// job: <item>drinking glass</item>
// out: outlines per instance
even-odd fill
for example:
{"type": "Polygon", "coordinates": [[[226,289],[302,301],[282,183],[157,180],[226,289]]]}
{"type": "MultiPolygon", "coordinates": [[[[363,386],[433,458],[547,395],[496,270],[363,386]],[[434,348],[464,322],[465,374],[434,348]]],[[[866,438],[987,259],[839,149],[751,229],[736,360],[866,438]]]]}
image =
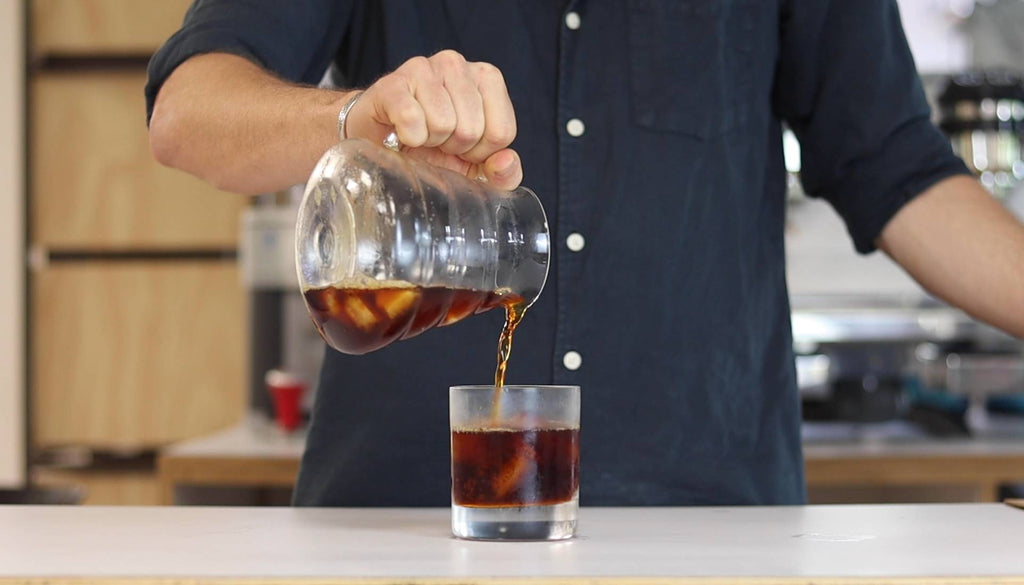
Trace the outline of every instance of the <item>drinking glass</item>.
{"type": "Polygon", "coordinates": [[[450,416],[452,468],[452,532],[457,538],[491,540],[557,540],[575,536],[578,515],[580,387],[576,386],[506,386],[496,391],[493,385],[481,386],[457,386],[450,388],[450,416]]]}

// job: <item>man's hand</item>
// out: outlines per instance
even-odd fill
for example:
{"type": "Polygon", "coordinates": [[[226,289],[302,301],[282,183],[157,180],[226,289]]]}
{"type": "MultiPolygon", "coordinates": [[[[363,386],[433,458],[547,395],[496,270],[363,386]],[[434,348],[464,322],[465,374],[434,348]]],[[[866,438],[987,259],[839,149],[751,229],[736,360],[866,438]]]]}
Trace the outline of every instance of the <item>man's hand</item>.
{"type": "Polygon", "coordinates": [[[904,206],[886,226],[876,243],[929,291],[979,319],[1024,339],[1024,226],[996,201],[973,178],[958,176],[942,181],[904,206]]]}
{"type": "Polygon", "coordinates": [[[516,136],[516,123],[513,108],[502,75],[496,67],[487,63],[469,62],[457,52],[446,49],[428,58],[416,57],[407,61],[395,71],[381,78],[368,88],[349,113],[347,127],[349,137],[364,137],[379,143],[393,128],[404,147],[412,154],[436,165],[445,167],[475,178],[482,175],[500,189],[513,189],[521,182],[522,171],[518,155],[508,147],[516,136]]]}
{"type": "MultiPolygon", "coordinates": [[[[248,194],[268,193],[306,181],[322,154],[337,141],[337,119],[339,111],[355,93],[304,87],[283,81],[247,60],[231,54],[213,53],[194,56],[181,64],[160,88],[150,125],[150,146],[160,163],[189,172],[225,190],[248,194]]],[[[413,58],[369,87],[349,113],[347,127],[349,137],[363,137],[379,143],[393,128],[410,154],[475,178],[485,176],[496,188],[515,189],[523,177],[519,155],[508,148],[517,133],[513,109],[502,76],[496,68],[484,63],[470,63],[454,51],[443,51],[433,56],[413,58]]]]}

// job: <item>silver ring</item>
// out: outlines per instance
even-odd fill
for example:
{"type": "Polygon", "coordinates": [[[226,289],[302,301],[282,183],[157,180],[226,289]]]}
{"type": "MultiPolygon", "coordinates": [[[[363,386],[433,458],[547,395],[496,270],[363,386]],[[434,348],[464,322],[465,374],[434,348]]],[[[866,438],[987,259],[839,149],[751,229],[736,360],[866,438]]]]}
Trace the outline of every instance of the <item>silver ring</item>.
{"type": "Polygon", "coordinates": [[[339,140],[345,140],[348,138],[346,125],[348,114],[363,93],[363,91],[358,91],[341,109],[338,116],[337,128],[339,140]]]}
{"type": "Polygon", "coordinates": [[[393,151],[399,151],[401,146],[396,132],[392,131],[385,138],[383,143],[385,147],[393,151]]]}

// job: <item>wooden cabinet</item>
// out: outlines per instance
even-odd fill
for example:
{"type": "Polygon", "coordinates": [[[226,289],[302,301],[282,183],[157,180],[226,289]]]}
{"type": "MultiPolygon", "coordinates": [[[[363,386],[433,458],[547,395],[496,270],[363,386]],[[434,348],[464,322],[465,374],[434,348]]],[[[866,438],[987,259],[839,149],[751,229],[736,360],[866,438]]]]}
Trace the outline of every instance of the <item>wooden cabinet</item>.
{"type": "Polygon", "coordinates": [[[129,248],[234,248],[237,241],[239,212],[248,201],[242,196],[220,192],[192,176],[160,166],[149,152],[143,93],[145,71],[79,72],[42,72],[34,76],[31,86],[33,156],[31,160],[32,199],[31,216],[34,243],[48,248],[124,249],[129,248]]]}
{"type": "Polygon", "coordinates": [[[29,135],[29,242],[36,260],[30,276],[30,387],[33,448],[41,450],[70,446],[98,451],[150,451],[170,442],[205,434],[236,422],[246,409],[246,298],[233,256],[245,197],[220,192],[189,175],[159,166],[149,152],[143,91],[146,59],[180,26],[189,0],[30,0],[29,135]]]}
{"type": "Polygon", "coordinates": [[[178,262],[56,263],[34,274],[32,357],[34,445],[39,449],[81,444],[96,449],[143,449],[202,434],[237,422],[244,404],[245,299],[234,262],[178,262]]]}
{"type": "Polygon", "coordinates": [[[146,55],[156,50],[180,25],[191,0],[31,0],[31,41],[34,54],[83,54],[90,55],[119,54],[146,55]]]}

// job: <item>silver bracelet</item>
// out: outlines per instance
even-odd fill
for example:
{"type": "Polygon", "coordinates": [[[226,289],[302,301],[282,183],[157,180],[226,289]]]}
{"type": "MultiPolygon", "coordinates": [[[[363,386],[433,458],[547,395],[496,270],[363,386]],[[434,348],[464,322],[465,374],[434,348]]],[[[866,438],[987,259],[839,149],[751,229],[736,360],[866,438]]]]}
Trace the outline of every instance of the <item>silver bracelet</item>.
{"type": "Polygon", "coordinates": [[[363,91],[358,91],[354,96],[350,98],[348,102],[343,106],[338,115],[337,126],[339,141],[344,140],[348,138],[346,125],[348,114],[363,93],[363,91]]]}

